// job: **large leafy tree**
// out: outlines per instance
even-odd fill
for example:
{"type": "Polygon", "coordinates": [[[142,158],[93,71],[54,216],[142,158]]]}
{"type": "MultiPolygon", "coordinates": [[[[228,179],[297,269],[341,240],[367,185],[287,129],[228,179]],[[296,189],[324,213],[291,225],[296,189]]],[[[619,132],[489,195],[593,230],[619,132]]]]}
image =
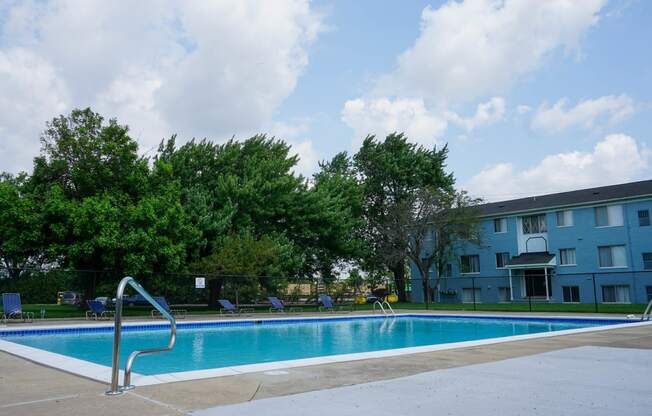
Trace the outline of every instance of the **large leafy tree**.
{"type": "Polygon", "coordinates": [[[434,268],[438,271],[434,286],[435,290],[439,288],[440,278],[444,274],[445,268],[461,245],[470,243],[480,245],[480,221],[478,205],[481,201],[470,197],[464,192],[433,189],[424,187],[416,190],[400,202],[389,209],[382,230],[391,248],[386,254],[391,259],[408,258],[415,266],[419,272],[426,305],[430,302],[430,280],[429,272],[434,268]]]}
{"type": "Polygon", "coordinates": [[[102,116],[88,108],[74,110],[67,116],[62,115],[47,123],[41,138],[42,145],[40,155],[34,159],[34,170],[30,183],[41,192],[54,185],[58,185],[68,199],[81,199],[106,193],[122,193],[130,197],[138,197],[146,187],[148,171],[147,160],[137,155],[138,144],[128,134],[128,127],[121,125],[114,118],[106,121],[102,116]]]}
{"type": "Polygon", "coordinates": [[[387,253],[402,253],[401,246],[397,246],[395,241],[388,238],[387,228],[389,211],[404,203],[418,189],[425,188],[447,192],[453,191],[454,177],[445,171],[445,163],[448,151],[447,147],[429,149],[409,142],[406,136],[396,133],[388,135],[382,142],[370,135],[365,139],[361,148],[354,157],[355,167],[363,183],[363,213],[366,223],[364,235],[369,245],[369,253],[366,257],[367,268],[373,270],[385,267],[392,271],[399,297],[403,302],[406,298],[405,289],[406,255],[388,256],[387,253]]]}
{"type": "Polygon", "coordinates": [[[157,271],[174,271],[184,267],[186,260],[186,248],[188,241],[196,236],[180,202],[180,190],[175,182],[154,181],[149,172],[147,160],[138,156],[136,142],[128,136],[128,129],[113,120],[106,121],[98,114],[87,109],[74,111],[68,116],[60,116],[49,123],[43,136],[41,154],[35,159],[34,172],[27,186],[34,195],[38,195],[38,203],[43,219],[43,245],[48,259],[52,263],[78,270],[94,271],[79,275],[87,297],[94,296],[97,284],[103,277],[130,274],[146,277],[157,271]]]}
{"type": "Polygon", "coordinates": [[[23,269],[29,266],[38,266],[42,259],[42,233],[43,221],[41,213],[32,195],[26,191],[25,186],[26,175],[22,174],[16,177],[4,173],[0,178],[0,260],[7,271],[10,277],[19,277],[23,269]]]}

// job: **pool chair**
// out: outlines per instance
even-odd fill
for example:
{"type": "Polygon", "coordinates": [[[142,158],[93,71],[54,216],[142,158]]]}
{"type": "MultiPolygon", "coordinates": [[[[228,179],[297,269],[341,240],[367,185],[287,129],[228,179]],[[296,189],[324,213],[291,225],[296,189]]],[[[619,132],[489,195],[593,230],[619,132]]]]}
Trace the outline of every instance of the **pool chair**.
{"type": "Polygon", "coordinates": [[[3,293],[2,295],[3,311],[2,320],[3,318],[5,325],[9,319],[20,319],[24,322],[32,322],[34,318],[34,312],[23,312],[19,293],[3,293]]]}
{"type": "Polygon", "coordinates": [[[343,305],[339,305],[335,306],[333,303],[332,298],[328,295],[323,294],[319,296],[319,301],[320,305],[318,309],[320,312],[325,311],[333,312],[340,311],[348,312],[347,307],[343,305]]]}
{"type": "Polygon", "coordinates": [[[239,315],[245,313],[253,313],[255,309],[251,308],[239,308],[232,304],[229,300],[225,299],[219,299],[218,301],[221,306],[220,313],[221,314],[229,313],[235,315],[239,315]]]}
{"type": "MultiPolygon", "coordinates": [[[[185,319],[187,314],[187,310],[183,309],[171,309],[165,298],[166,297],[154,297],[155,300],[168,312],[178,319],[185,319]]],[[[151,319],[161,316],[160,312],[154,308],[151,312],[151,319]]]]}
{"type": "MultiPolygon", "coordinates": [[[[276,297],[268,297],[269,302],[270,300],[271,306],[269,309],[270,312],[286,312],[284,303],[276,297]]],[[[289,312],[301,312],[303,308],[299,307],[292,307],[288,308],[289,312]]]]}
{"type": "Polygon", "coordinates": [[[90,319],[100,320],[101,319],[110,319],[114,315],[114,311],[107,310],[104,304],[97,300],[88,300],[86,302],[89,308],[85,314],[87,320],[90,319]]]}

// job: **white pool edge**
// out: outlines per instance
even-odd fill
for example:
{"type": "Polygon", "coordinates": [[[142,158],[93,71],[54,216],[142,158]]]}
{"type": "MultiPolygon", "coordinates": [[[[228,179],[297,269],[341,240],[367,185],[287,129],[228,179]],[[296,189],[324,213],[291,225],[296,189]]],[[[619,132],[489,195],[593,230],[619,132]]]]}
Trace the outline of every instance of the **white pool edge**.
{"type": "MultiPolygon", "coordinates": [[[[356,353],[344,354],[234,366],[209,369],[148,375],[132,373],[132,383],[136,386],[156,385],[174,382],[196,380],[283,369],[397,356],[463,348],[550,337],[652,325],[652,321],[644,321],[573,329],[459,342],[356,353]]],[[[112,368],[83,360],[7,341],[0,339],[0,350],[36,363],[104,383],[109,383],[112,368]]],[[[72,324],[74,325],[20,326],[20,330],[84,327],[109,327],[113,324],[72,324]]],[[[532,316],[476,314],[472,315],[433,315],[431,316],[445,316],[465,318],[484,317],[504,319],[534,317],[532,316]]],[[[622,318],[600,317],[538,316],[539,319],[598,320],[622,320],[622,318]]],[[[254,319],[257,321],[309,319],[331,319],[339,317],[333,315],[321,317],[287,317],[254,319]]],[[[146,321],[133,321],[123,326],[134,326],[143,325],[146,321]]],[[[251,321],[250,318],[229,320],[228,322],[251,321]]],[[[201,321],[185,321],[189,323],[206,323],[215,321],[199,320],[201,321]]],[[[351,315],[351,317],[366,317],[379,315],[351,315]]],[[[153,323],[149,320],[148,324],[157,325],[167,325],[164,323],[153,323]]],[[[413,313],[404,313],[396,316],[416,315],[413,313]]],[[[124,374],[121,370],[121,381],[124,374]]]]}

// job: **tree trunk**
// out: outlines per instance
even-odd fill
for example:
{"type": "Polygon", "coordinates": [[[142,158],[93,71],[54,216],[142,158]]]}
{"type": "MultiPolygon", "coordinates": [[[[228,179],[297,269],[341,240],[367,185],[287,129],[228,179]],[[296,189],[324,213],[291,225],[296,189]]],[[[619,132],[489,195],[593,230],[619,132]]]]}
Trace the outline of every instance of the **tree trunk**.
{"type": "Polygon", "coordinates": [[[393,271],[395,285],[397,289],[398,294],[399,302],[406,302],[407,300],[406,292],[405,287],[405,265],[404,260],[401,260],[392,267],[392,273],[393,271]]]}
{"type": "Polygon", "coordinates": [[[428,271],[426,270],[425,272],[421,271],[422,277],[423,289],[424,297],[424,301],[427,309],[429,308],[430,298],[430,289],[428,271]]]}
{"type": "Polygon", "coordinates": [[[218,308],[218,300],[221,294],[224,278],[215,278],[208,280],[209,286],[209,295],[208,304],[209,308],[218,308]]]}
{"type": "MultiPolygon", "coordinates": [[[[80,272],[86,274],[85,279],[86,284],[84,290],[84,300],[90,300],[94,299],[96,294],[97,280],[97,272],[92,272],[80,272]]],[[[82,304],[85,305],[85,302],[82,304]]]]}

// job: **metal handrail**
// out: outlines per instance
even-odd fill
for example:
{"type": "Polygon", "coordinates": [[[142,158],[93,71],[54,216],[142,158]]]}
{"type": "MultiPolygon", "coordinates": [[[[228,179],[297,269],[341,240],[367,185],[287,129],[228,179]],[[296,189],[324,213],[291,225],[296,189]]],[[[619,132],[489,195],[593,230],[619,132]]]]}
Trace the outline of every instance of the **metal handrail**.
{"type": "Polygon", "coordinates": [[[387,315],[387,313],[384,308],[383,305],[384,304],[379,301],[381,300],[376,300],[373,305],[373,312],[375,315],[376,309],[376,305],[378,305],[385,316],[387,315]]]}
{"type": "Polygon", "coordinates": [[[652,300],[650,300],[641,318],[641,321],[648,320],[649,322],[650,318],[650,314],[652,311],[652,300]]]}
{"type": "Polygon", "coordinates": [[[376,300],[373,305],[373,313],[375,313],[376,309],[376,305],[378,305],[385,316],[389,315],[388,314],[387,309],[386,311],[385,306],[388,308],[392,315],[396,316],[396,314],[389,302],[385,299],[383,299],[382,303],[380,300],[376,300]]]}
{"type": "Polygon", "coordinates": [[[392,307],[390,303],[385,299],[383,303],[384,303],[392,314],[393,315],[395,316],[396,314],[392,307]]]}
{"type": "Polygon", "coordinates": [[[139,356],[168,351],[172,350],[176,340],[176,323],[175,318],[152,297],[133,277],[127,276],[120,281],[116,294],[114,335],[113,346],[111,388],[105,393],[108,395],[117,395],[122,394],[125,390],[129,390],[134,388],[130,381],[132,367],[135,359],[139,356]],[[119,387],[119,362],[122,322],[122,314],[123,298],[124,290],[128,284],[141,295],[170,322],[171,333],[169,342],[167,347],[133,351],[129,356],[125,366],[123,387],[119,387]]]}

